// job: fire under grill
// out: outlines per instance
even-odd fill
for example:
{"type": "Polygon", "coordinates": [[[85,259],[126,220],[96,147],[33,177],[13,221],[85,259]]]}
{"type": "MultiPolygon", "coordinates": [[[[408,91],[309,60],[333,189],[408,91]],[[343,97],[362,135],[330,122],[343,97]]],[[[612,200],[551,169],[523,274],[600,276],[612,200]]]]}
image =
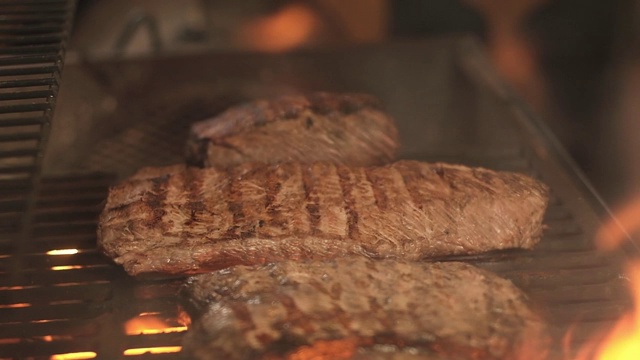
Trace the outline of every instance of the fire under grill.
{"type": "Polygon", "coordinates": [[[176,57],[98,62],[78,61],[66,65],[49,146],[43,164],[46,176],[40,184],[25,236],[8,231],[0,244],[0,358],[119,358],[123,357],[176,358],[182,337],[189,322],[181,310],[176,293],[181,279],[139,279],[130,277],[96,250],[96,219],[104,203],[109,185],[143,166],[163,165],[182,161],[182,152],[189,123],[212,115],[244,99],[310,90],[369,92],[380,97],[397,120],[403,140],[402,158],[456,162],[526,173],[543,180],[552,188],[552,199],[545,217],[547,228],[543,241],[534,251],[511,251],[457,258],[494,271],[521,286],[551,325],[556,344],[554,357],[562,358],[562,336],[572,329],[572,345],[580,346],[590,335],[611,325],[629,306],[625,280],[620,275],[627,254],[597,252],[591,243],[605,210],[594,193],[543,126],[511,93],[492,71],[475,40],[455,37],[425,42],[366,47],[325,52],[303,52],[284,55],[213,53],[176,57]]]}

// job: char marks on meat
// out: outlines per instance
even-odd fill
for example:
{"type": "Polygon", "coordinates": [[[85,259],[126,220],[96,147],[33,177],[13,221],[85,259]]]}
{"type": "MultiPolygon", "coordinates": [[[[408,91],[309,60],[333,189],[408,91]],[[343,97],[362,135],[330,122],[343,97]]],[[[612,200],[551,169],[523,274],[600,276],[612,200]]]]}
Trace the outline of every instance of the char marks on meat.
{"type": "Polygon", "coordinates": [[[376,261],[356,256],[327,261],[305,262],[290,261],[251,267],[240,266],[190,278],[184,291],[189,303],[188,308],[195,320],[183,341],[184,350],[196,359],[442,359],[515,359],[525,348],[536,349],[527,359],[543,358],[548,341],[544,324],[530,308],[526,298],[512,283],[493,274],[464,263],[425,263],[385,260],[376,261]]]}
{"type": "Polygon", "coordinates": [[[507,248],[533,248],[541,236],[543,215],[548,200],[546,186],[526,175],[439,163],[431,164],[414,161],[401,161],[380,167],[349,167],[327,163],[285,163],[276,165],[246,164],[230,169],[203,169],[180,166],[144,169],[130,179],[111,189],[99,223],[98,246],[132,275],[144,273],[196,274],[238,265],[252,265],[286,260],[329,259],[350,255],[413,260],[459,254],[473,254],[507,248]]]}
{"type": "Polygon", "coordinates": [[[269,100],[259,100],[234,107],[214,118],[196,123],[192,127],[187,146],[187,160],[192,165],[212,167],[229,167],[248,162],[277,163],[287,161],[300,161],[304,162],[323,161],[355,166],[381,165],[392,160],[398,147],[398,132],[392,118],[381,109],[380,101],[374,97],[362,94],[313,93],[307,96],[285,96],[269,100]]]}

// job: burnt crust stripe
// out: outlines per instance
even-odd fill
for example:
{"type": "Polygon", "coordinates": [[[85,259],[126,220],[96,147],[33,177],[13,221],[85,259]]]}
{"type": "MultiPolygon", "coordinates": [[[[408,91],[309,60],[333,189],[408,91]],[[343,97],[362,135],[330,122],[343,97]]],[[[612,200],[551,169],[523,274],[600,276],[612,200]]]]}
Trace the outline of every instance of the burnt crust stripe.
{"type": "Polygon", "coordinates": [[[310,234],[317,235],[320,233],[319,227],[320,221],[320,210],[319,197],[314,192],[315,188],[315,184],[313,179],[314,175],[310,165],[305,165],[302,169],[301,173],[302,177],[304,192],[305,190],[306,209],[309,217],[310,227],[310,234]]]}
{"type": "Polygon", "coordinates": [[[265,179],[264,187],[266,191],[265,196],[265,209],[267,210],[267,214],[271,216],[271,212],[275,211],[273,210],[273,204],[282,187],[282,180],[280,175],[278,174],[279,170],[279,166],[273,166],[268,169],[265,179]]]}
{"type": "Polygon", "coordinates": [[[371,168],[365,168],[364,171],[367,181],[370,183],[373,195],[375,200],[375,204],[378,210],[386,210],[388,204],[388,200],[387,196],[384,191],[375,180],[372,173],[373,169],[371,168]]]}
{"type": "Polygon", "coordinates": [[[234,172],[233,169],[227,172],[230,179],[226,189],[227,210],[232,216],[233,221],[231,226],[228,228],[224,237],[230,239],[238,238],[238,226],[234,224],[238,224],[244,222],[243,203],[241,193],[236,188],[240,179],[234,172]]]}
{"type": "Polygon", "coordinates": [[[107,211],[111,213],[114,212],[124,212],[128,214],[131,207],[138,206],[142,204],[143,205],[145,204],[145,200],[139,199],[131,202],[118,205],[107,208],[105,208],[105,211],[107,211]]]}
{"type": "Polygon", "coordinates": [[[396,171],[402,180],[402,185],[407,191],[410,197],[413,206],[422,209],[422,202],[418,192],[414,187],[416,180],[421,177],[414,171],[416,169],[403,169],[403,171],[394,167],[391,168],[396,171]]]}
{"type": "Polygon", "coordinates": [[[196,171],[191,171],[188,168],[186,172],[188,174],[184,179],[184,185],[187,195],[188,200],[186,206],[190,213],[190,221],[185,225],[190,225],[200,220],[198,215],[206,211],[206,207],[205,203],[202,199],[203,189],[203,185],[202,172],[196,171]]]}
{"type": "MultiPolygon", "coordinates": [[[[285,177],[287,172],[282,170],[282,165],[275,166],[271,166],[268,170],[264,178],[263,186],[265,190],[265,197],[264,218],[258,221],[258,227],[261,228],[266,224],[280,228],[289,226],[290,220],[287,216],[283,216],[281,209],[277,206],[273,204],[281,190],[284,177],[285,177]]],[[[286,167],[289,169],[292,167],[288,166],[286,167]]]]}
{"type": "Polygon", "coordinates": [[[165,205],[167,194],[167,185],[172,174],[168,174],[163,176],[151,179],[150,180],[153,184],[151,190],[144,194],[145,204],[149,207],[151,217],[147,221],[148,226],[153,227],[162,222],[162,217],[166,214],[165,205]]]}
{"type": "Polygon", "coordinates": [[[356,200],[353,194],[354,181],[350,178],[352,174],[351,170],[344,166],[336,166],[336,168],[342,193],[345,211],[347,216],[348,234],[348,238],[353,239],[357,238],[359,232],[358,225],[359,216],[356,210],[356,200]]]}

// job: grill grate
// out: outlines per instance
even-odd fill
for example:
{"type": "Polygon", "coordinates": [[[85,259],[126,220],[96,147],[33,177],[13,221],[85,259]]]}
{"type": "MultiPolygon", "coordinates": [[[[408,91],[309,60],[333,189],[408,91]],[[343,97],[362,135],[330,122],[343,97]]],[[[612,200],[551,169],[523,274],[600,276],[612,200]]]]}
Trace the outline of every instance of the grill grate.
{"type": "Polygon", "coordinates": [[[38,180],[40,170],[42,150],[47,140],[58,88],[60,73],[62,69],[65,43],[70,28],[74,1],[0,1],[0,185],[4,191],[0,192],[0,233],[19,233],[26,223],[32,198],[32,191],[38,180]]]}
{"type": "Polygon", "coordinates": [[[97,174],[89,176],[49,179],[43,181],[34,212],[32,237],[24,248],[20,270],[11,272],[13,256],[10,247],[0,249],[0,322],[0,358],[49,357],[58,354],[73,354],[91,357],[99,355],[105,358],[118,358],[127,352],[134,354],[141,352],[140,348],[153,348],[157,351],[171,351],[180,344],[180,332],[185,330],[177,321],[179,316],[175,293],[178,283],[161,279],[142,281],[132,279],[95,249],[96,219],[106,196],[108,183],[113,182],[113,177],[97,174]],[[127,335],[124,329],[125,322],[141,314],[150,314],[178,330],[165,334],[127,335]]]}
{"type": "MultiPolygon", "coordinates": [[[[548,228],[540,245],[533,251],[513,251],[458,258],[497,272],[521,286],[552,325],[555,339],[560,339],[576,322],[572,340],[579,345],[593,332],[611,324],[629,305],[623,280],[619,277],[622,255],[595,252],[591,239],[600,224],[597,199],[546,134],[489,72],[474,42],[455,38],[417,46],[413,44],[341,52],[285,55],[205,54],[174,58],[68,66],[53,131],[59,130],[49,146],[47,160],[51,169],[60,172],[99,170],[113,175],[99,174],[46,178],[39,190],[27,239],[15,247],[17,236],[7,235],[8,241],[0,242],[0,358],[48,358],[56,354],[78,353],[86,357],[116,358],[123,357],[175,358],[185,326],[176,295],[179,279],[133,279],[96,251],[96,220],[110,184],[139,167],[179,161],[185,137],[178,134],[189,128],[187,122],[211,114],[240,99],[299,90],[360,91],[379,95],[398,120],[405,147],[401,157],[454,162],[527,173],[544,181],[552,188],[552,200],[544,219],[548,228]],[[157,322],[142,334],[125,326],[144,319],[157,322]],[[76,249],[70,254],[53,255],[50,250],[76,249]],[[92,108],[91,116],[76,110],[92,108]],[[142,355],[152,350],[165,353],[142,355]]],[[[0,133],[0,138],[32,140],[39,131],[19,126],[39,124],[40,115],[27,115],[13,120],[21,132],[0,133]]],[[[0,187],[0,193],[8,199],[0,209],[14,210],[23,200],[16,189],[29,191],[25,183],[14,182],[14,188],[0,187]]]]}
{"type": "MultiPolygon", "coordinates": [[[[0,320],[0,357],[48,357],[58,354],[75,354],[90,357],[116,358],[144,354],[153,358],[171,358],[179,348],[185,325],[176,292],[181,283],[180,279],[133,279],[98,252],[95,247],[96,219],[103,205],[108,186],[116,179],[112,176],[97,174],[44,180],[35,208],[32,237],[26,246],[19,272],[10,272],[13,255],[10,248],[2,248],[0,252],[0,320]],[[161,325],[148,325],[137,330],[126,330],[126,323],[147,318],[161,321],[161,325]],[[75,249],[66,255],[61,251],[66,249],[75,249]]],[[[578,345],[620,316],[629,306],[623,284],[619,281],[618,263],[609,255],[598,253],[583,239],[585,235],[562,200],[555,196],[545,216],[545,224],[549,227],[539,247],[533,251],[515,251],[455,258],[475,263],[512,280],[527,293],[551,325],[558,340],[574,324],[579,323],[573,334],[573,342],[578,345]]],[[[528,160],[521,158],[501,159],[499,168],[535,174],[533,168],[521,168],[528,160]]],[[[490,157],[483,161],[461,161],[471,165],[485,165],[496,162],[490,157]]]]}

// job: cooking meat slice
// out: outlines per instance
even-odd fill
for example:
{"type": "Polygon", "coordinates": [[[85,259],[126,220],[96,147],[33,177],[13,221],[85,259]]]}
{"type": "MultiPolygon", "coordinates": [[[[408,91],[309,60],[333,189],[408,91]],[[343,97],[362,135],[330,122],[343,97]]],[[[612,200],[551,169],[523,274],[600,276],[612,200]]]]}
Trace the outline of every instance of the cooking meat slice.
{"type": "Polygon", "coordinates": [[[229,167],[248,162],[277,163],[287,161],[300,161],[304,162],[325,161],[356,166],[380,165],[392,160],[398,147],[398,133],[393,120],[382,108],[379,100],[372,96],[361,94],[314,93],[309,95],[285,96],[267,100],[259,100],[234,107],[214,118],[196,123],[192,126],[187,146],[187,159],[190,164],[209,167],[229,167]]]}
{"type": "Polygon", "coordinates": [[[388,260],[373,260],[358,256],[325,261],[300,262],[289,261],[249,267],[239,266],[190,278],[184,290],[187,307],[194,321],[183,341],[183,350],[195,359],[482,359],[543,358],[548,342],[544,322],[532,311],[525,296],[511,282],[486,271],[464,263],[425,263],[388,260]]]}
{"type": "Polygon", "coordinates": [[[100,248],[133,275],[144,273],[187,274],[201,273],[237,265],[251,265],[285,260],[326,259],[359,254],[375,258],[392,258],[412,260],[460,254],[475,254],[499,249],[518,248],[530,249],[538,242],[542,231],[542,220],[548,200],[547,187],[540,182],[521,174],[439,163],[432,164],[414,161],[400,161],[380,167],[349,167],[327,163],[246,164],[230,169],[202,169],[178,165],[165,168],[144,169],[134,176],[111,189],[99,222],[98,243],[100,248]]]}

